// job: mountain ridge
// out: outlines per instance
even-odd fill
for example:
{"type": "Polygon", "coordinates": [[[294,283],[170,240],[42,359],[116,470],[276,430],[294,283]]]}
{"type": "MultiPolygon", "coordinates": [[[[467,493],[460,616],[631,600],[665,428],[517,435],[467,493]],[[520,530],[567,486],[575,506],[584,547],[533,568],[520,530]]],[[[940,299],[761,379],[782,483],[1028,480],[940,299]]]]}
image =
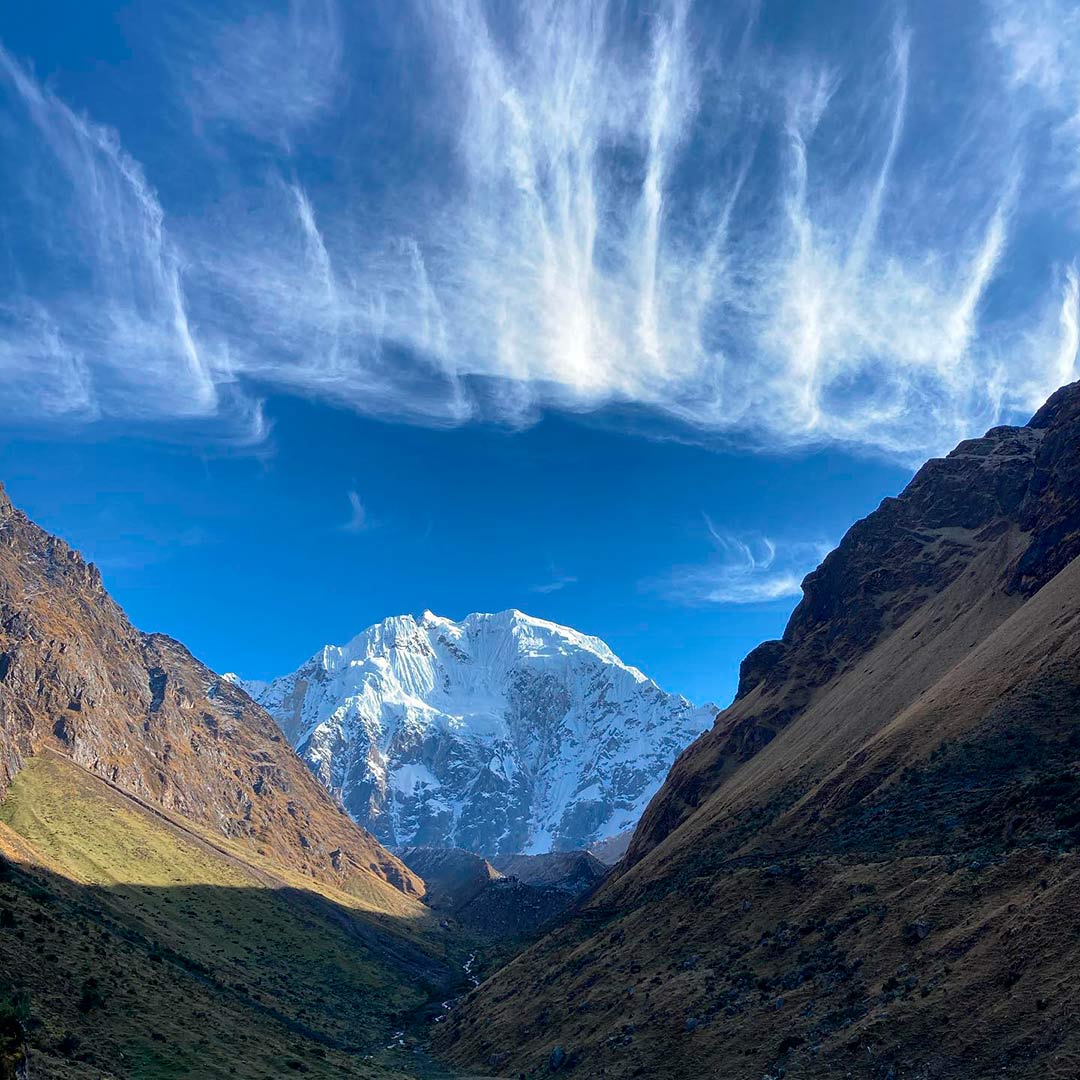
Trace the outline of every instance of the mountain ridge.
{"type": "Polygon", "coordinates": [[[1080,991],[1076,940],[1060,931],[1080,918],[1080,470],[1080,383],[1060,389],[1024,428],[997,428],[922,467],[902,494],[856,524],[807,581],[782,641],[763,644],[745,660],[739,692],[711,729],[681,754],[635,831],[627,856],[562,924],[473,993],[436,1034],[451,1061],[475,1064],[494,1052],[519,1073],[543,1069],[553,1051],[584,1075],[779,1077],[1041,1077],[1080,1052],[1071,1014],[1080,991]]]}
{"type": "Polygon", "coordinates": [[[19,511],[0,487],[0,797],[22,764],[43,748],[53,748],[137,796],[268,851],[283,863],[336,886],[352,875],[371,876],[414,896],[422,896],[423,886],[402,864],[346,816],[289,750],[273,720],[242,691],[200,663],[183,645],[166,635],[138,632],[105,589],[98,569],[60,539],[45,532],[19,511]]]}
{"type": "Polygon", "coordinates": [[[432,614],[393,616],[367,628],[343,646],[325,646],[295,672],[267,683],[242,683],[266,707],[312,770],[362,824],[389,845],[460,847],[490,855],[577,848],[623,831],[635,822],[678,751],[712,722],[715,706],[696,707],[679,695],[667,694],[638,669],[623,663],[602,640],[512,608],[498,613],[473,613],[458,622],[432,614]]]}
{"type": "MultiPolygon", "coordinates": [[[[810,703],[818,688],[841,676],[877,645],[966,574],[979,574],[978,560],[991,563],[988,597],[1000,617],[1020,606],[1080,552],[1080,466],[1075,449],[1080,440],[1080,383],[1057,391],[1024,427],[995,427],[981,438],[963,441],[947,457],[928,460],[898,497],[884,499],[879,508],[853,526],[839,544],[803,582],[804,594],[780,640],[762,643],[743,660],[735,702],[718,715],[714,728],[680,757],[668,779],[664,795],[649,807],[626,855],[631,864],[705,799],[716,781],[753,756],[810,703]]],[[[939,665],[956,656],[957,644],[948,644],[940,652],[939,665]]],[[[932,626],[920,631],[946,641],[932,626]]]]}

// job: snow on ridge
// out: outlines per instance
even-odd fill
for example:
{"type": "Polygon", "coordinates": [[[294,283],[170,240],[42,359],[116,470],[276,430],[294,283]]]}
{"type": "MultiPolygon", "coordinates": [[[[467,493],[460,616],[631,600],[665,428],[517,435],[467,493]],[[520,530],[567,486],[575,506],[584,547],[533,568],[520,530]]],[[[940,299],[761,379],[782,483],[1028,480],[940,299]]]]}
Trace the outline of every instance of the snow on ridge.
{"type": "Polygon", "coordinates": [[[371,649],[374,642],[385,640],[391,633],[405,637],[433,626],[459,634],[467,633],[469,629],[487,624],[500,628],[504,624],[521,624],[543,630],[625,669],[640,681],[650,681],[639,669],[623,662],[602,639],[582,633],[569,627],[533,616],[514,608],[495,613],[472,612],[458,622],[425,609],[418,618],[410,614],[393,616],[368,626],[342,645],[326,644],[308,660],[308,664],[318,663],[330,670],[342,663],[349,663],[362,658],[371,649]]]}
{"type": "Polygon", "coordinates": [[[712,724],[715,706],[694,707],[685,697],[666,693],[637,669],[623,663],[602,640],[510,608],[494,614],[474,612],[458,622],[431,613],[395,616],[370,626],[343,646],[326,646],[293,673],[247,690],[273,715],[297,750],[324,784],[339,795],[353,816],[386,843],[465,847],[488,854],[535,852],[585,845],[625,830],[636,822],[679,751],[712,724]]]}

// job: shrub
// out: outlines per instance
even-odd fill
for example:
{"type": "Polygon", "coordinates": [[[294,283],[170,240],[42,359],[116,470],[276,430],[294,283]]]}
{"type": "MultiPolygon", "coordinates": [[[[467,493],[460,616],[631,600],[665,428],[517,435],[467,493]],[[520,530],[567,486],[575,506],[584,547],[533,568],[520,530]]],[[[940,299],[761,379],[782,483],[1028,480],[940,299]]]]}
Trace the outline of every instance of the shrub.
{"type": "Polygon", "coordinates": [[[83,982],[78,1007],[81,1012],[85,1014],[103,1006],[105,1002],[99,988],[98,980],[91,976],[83,982]]]}
{"type": "Polygon", "coordinates": [[[7,990],[0,992],[0,1021],[14,1021],[23,1025],[30,1017],[30,1003],[28,994],[24,991],[7,990]]]}

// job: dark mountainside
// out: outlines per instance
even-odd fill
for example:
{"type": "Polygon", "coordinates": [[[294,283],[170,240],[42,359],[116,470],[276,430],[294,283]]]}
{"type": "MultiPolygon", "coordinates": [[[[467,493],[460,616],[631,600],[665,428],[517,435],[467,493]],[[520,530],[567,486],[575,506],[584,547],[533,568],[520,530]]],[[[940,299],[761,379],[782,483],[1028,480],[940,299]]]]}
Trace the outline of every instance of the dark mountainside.
{"type": "Polygon", "coordinates": [[[507,855],[494,857],[492,861],[497,870],[509,877],[515,877],[526,884],[558,888],[575,895],[580,895],[597,884],[607,873],[608,867],[588,851],[559,851],[533,855],[507,855]]]}
{"type": "Polygon", "coordinates": [[[503,875],[483,856],[460,848],[409,847],[400,850],[400,856],[407,866],[425,881],[426,891],[423,900],[433,908],[445,911],[456,911],[465,907],[492,883],[502,879],[503,875]]]}
{"type": "Polygon", "coordinates": [[[412,847],[401,850],[400,855],[407,866],[424,879],[428,888],[423,901],[437,911],[451,915],[470,931],[484,938],[506,940],[535,937],[539,929],[559,915],[603,877],[607,869],[587,852],[561,852],[548,855],[499,857],[497,861],[506,869],[500,869],[481,856],[459,848],[412,847]]]}
{"type": "Polygon", "coordinates": [[[1080,383],[1057,392],[1025,428],[998,428],[925,465],[904,492],[855,526],[804,584],[804,596],[780,641],[766,643],[746,657],[736,700],[679,759],[636,830],[626,858],[564,923],[478,988],[438,1027],[436,1044],[451,1062],[533,1076],[555,1070],[588,1077],[869,1078],[1065,1077],[1080,1074],[1080,713],[1080,383]]]}

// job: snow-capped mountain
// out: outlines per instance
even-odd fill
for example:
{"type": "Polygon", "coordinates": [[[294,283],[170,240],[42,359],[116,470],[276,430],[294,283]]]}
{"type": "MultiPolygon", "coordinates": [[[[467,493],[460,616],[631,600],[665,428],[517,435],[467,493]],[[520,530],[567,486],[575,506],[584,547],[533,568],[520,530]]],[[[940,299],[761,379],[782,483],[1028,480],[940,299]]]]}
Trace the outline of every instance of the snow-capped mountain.
{"type": "Polygon", "coordinates": [[[397,616],[368,628],[345,646],[327,646],[295,672],[268,683],[245,682],[246,690],[269,710],[308,765],[356,819],[386,844],[456,846],[490,855],[570,850],[621,832],[636,823],[678,753],[711,725],[716,707],[697,707],[681,696],[666,693],[640,671],[621,662],[603,641],[510,609],[497,614],[471,614],[459,623],[425,611],[421,617],[397,616]]]}

